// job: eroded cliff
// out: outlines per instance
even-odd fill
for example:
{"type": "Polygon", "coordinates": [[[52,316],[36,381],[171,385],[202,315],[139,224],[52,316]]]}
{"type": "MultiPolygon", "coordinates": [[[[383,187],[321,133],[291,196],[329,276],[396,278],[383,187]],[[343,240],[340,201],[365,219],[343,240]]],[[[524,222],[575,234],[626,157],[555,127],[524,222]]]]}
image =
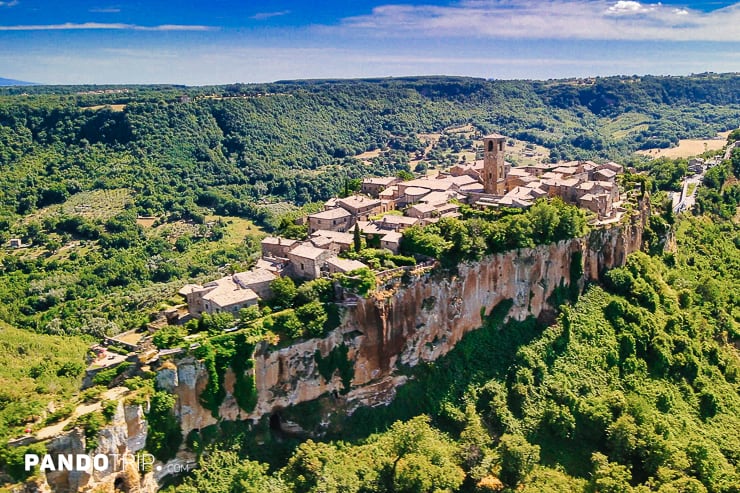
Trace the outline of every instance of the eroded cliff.
{"type": "Polygon", "coordinates": [[[253,417],[313,399],[330,392],[350,404],[349,410],[361,404],[371,406],[389,402],[393,398],[395,388],[407,380],[398,369],[435,360],[450,351],[465,334],[480,327],[493,308],[507,299],[513,302],[507,316],[520,321],[528,317],[550,316],[563,292],[572,289],[579,293],[587,281],[597,281],[604,271],[623,264],[630,253],[639,250],[642,240],[644,214],[636,214],[631,221],[595,230],[586,237],[567,240],[554,244],[512,251],[487,257],[480,261],[460,264],[455,274],[429,274],[414,278],[405,286],[360,301],[357,306],[348,309],[342,326],[323,339],[313,339],[276,351],[263,348],[255,354],[255,373],[259,399],[253,417]],[[328,380],[319,374],[317,357],[326,358],[341,345],[346,346],[347,358],[352,369],[351,385],[345,386],[337,370],[328,380]]]}

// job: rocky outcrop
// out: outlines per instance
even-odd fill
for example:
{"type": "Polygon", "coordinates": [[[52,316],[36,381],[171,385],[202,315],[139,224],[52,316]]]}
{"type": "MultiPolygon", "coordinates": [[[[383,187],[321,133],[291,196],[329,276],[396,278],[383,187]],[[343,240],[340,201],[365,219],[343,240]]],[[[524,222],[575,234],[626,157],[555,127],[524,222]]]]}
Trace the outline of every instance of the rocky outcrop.
{"type": "MultiPolygon", "coordinates": [[[[407,380],[399,369],[433,361],[447,353],[469,332],[481,327],[493,308],[507,299],[513,302],[506,318],[522,320],[528,317],[547,317],[554,313],[553,301],[571,286],[580,291],[587,281],[597,281],[605,270],[623,265],[629,253],[639,250],[648,210],[644,209],[630,220],[599,228],[587,236],[532,248],[526,248],[489,256],[479,261],[460,264],[454,274],[432,273],[413,278],[406,285],[360,300],[357,305],[346,309],[342,325],[324,338],[302,341],[277,350],[263,345],[255,350],[253,370],[258,397],[256,408],[250,413],[240,410],[233,397],[233,373],[225,376],[226,398],[220,409],[221,419],[256,419],[279,410],[326,395],[334,395],[350,412],[358,406],[374,406],[389,403],[393,398],[397,387],[407,380]],[[335,352],[340,347],[347,360],[337,363],[335,352]],[[352,377],[342,379],[341,367],[346,363],[352,377]],[[320,367],[322,360],[330,367],[322,372],[320,367]]],[[[216,419],[200,405],[198,397],[207,384],[207,376],[201,363],[192,358],[184,358],[168,369],[161,370],[157,380],[159,386],[178,395],[178,410],[184,433],[216,423],[216,419]]]]}
{"type": "Polygon", "coordinates": [[[121,402],[118,406],[111,422],[100,430],[97,436],[97,447],[89,451],[83,430],[76,428],[51,440],[47,445],[48,454],[56,459],[59,455],[86,455],[92,457],[103,454],[107,459],[107,468],[99,469],[92,467],[86,470],[58,471],[46,471],[32,484],[36,491],[59,493],[76,492],[110,492],[119,491],[145,493],[157,491],[158,485],[152,473],[145,472],[152,463],[138,454],[145,447],[147,428],[144,408],[140,405],[125,405],[121,402]]]}
{"type": "MultiPolygon", "coordinates": [[[[220,419],[232,420],[255,419],[330,394],[347,413],[361,406],[377,406],[392,402],[397,388],[407,381],[402,368],[433,361],[448,353],[469,332],[478,329],[496,305],[511,300],[506,318],[521,320],[531,316],[540,317],[553,313],[552,301],[570,287],[580,291],[587,281],[597,281],[606,270],[623,265],[628,255],[640,248],[648,210],[644,208],[629,221],[602,227],[585,237],[489,256],[479,261],[460,264],[455,273],[428,273],[411,279],[405,284],[360,300],[357,305],[346,308],[341,326],[323,338],[301,341],[278,350],[263,344],[251,355],[242,356],[254,358],[253,373],[257,394],[257,406],[250,413],[240,409],[234,396],[236,376],[230,368],[224,373],[223,384],[226,395],[218,411],[218,418],[202,406],[200,396],[209,382],[204,363],[191,356],[161,364],[156,377],[156,386],[177,396],[175,413],[180,419],[183,435],[218,423],[220,419]]],[[[163,476],[192,468],[196,459],[193,453],[181,449],[176,458],[166,464],[155,463],[149,455],[145,465],[138,461],[146,443],[147,427],[143,406],[119,404],[111,423],[99,431],[97,449],[87,452],[84,433],[77,429],[56,437],[47,445],[50,454],[103,454],[113,459],[106,470],[48,472],[25,485],[26,491],[51,492],[155,492],[163,476]]],[[[285,423],[284,431],[303,432],[297,424],[285,423]]]]}
{"type": "Polygon", "coordinates": [[[324,338],[305,341],[279,350],[262,349],[255,354],[255,376],[259,397],[257,407],[251,417],[256,417],[330,393],[356,405],[378,405],[388,403],[395,394],[395,388],[406,381],[398,372],[399,367],[433,361],[450,351],[465,334],[482,326],[484,317],[497,305],[506,299],[514,301],[507,317],[518,320],[550,314],[555,310],[550,301],[557,290],[573,285],[580,291],[587,281],[597,281],[605,270],[624,264],[627,255],[640,249],[647,210],[628,221],[597,229],[587,236],[533,248],[521,249],[487,257],[480,261],[460,264],[455,275],[430,274],[413,279],[410,284],[394,291],[388,296],[377,296],[366,299],[347,311],[343,325],[324,338]],[[350,389],[346,388],[336,372],[328,382],[317,371],[316,353],[324,358],[339,345],[347,346],[347,357],[354,368],[350,389]]]}

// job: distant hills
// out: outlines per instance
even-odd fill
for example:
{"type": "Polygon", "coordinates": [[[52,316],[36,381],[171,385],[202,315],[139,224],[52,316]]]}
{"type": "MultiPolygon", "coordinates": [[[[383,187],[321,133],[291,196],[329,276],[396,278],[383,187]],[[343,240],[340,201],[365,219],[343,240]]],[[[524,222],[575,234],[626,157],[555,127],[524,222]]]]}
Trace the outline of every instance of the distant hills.
{"type": "Polygon", "coordinates": [[[36,83],[4,78],[0,77],[0,86],[18,86],[37,85],[36,83]]]}

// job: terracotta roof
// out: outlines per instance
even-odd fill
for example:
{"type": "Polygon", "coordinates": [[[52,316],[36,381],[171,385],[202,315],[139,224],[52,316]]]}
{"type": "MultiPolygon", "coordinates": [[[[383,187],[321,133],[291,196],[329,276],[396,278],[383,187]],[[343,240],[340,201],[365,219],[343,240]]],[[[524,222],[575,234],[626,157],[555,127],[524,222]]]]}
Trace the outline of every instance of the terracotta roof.
{"type": "Polygon", "coordinates": [[[405,195],[415,196],[419,196],[427,194],[431,191],[427,188],[415,187],[409,187],[404,190],[405,195]]]}
{"type": "Polygon", "coordinates": [[[327,250],[314,247],[309,244],[304,243],[292,249],[288,254],[290,256],[294,256],[314,260],[327,253],[327,250]]]}
{"type": "Polygon", "coordinates": [[[264,282],[269,282],[275,279],[276,277],[274,273],[265,269],[254,269],[249,271],[237,273],[232,276],[233,280],[242,287],[248,287],[251,285],[264,282]]]}
{"type": "Polygon", "coordinates": [[[331,209],[317,213],[311,214],[307,217],[318,219],[338,219],[352,216],[350,212],[340,207],[337,208],[331,209]]]}
{"type": "Polygon", "coordinates": [[[418,187],[441,191],[447,190],[453,186],[452,182],[442,179],[420,179],[409,180],[400,184],[409,187],[418,187]]]}
{"type": "Polygon", "coordinates": [[[403,235],[399,232],[392,231],[385,234],[385,235],[381,237],[381,241],[384,241],[392,243],[399,243],[403,235]]]}
{"type": "Polygon", "coordinates": [[[362,182],[363,184],[386,185],[384,186],[390,185],[394,183],[400,179],[393,177],[372,177],[370,178],[364,178],[362,182]]]}
{"type": "Polygon", "coordinates": [[[485,188],[482,184],[478,183],[470,183],[472,184],[460,186],[460,190],[462,191],[471,192],[477,191],[481,191],[485,188]]]}
{"type": "Polygon", "coordinates": [[[458,199],[463,197],[461,195],[455,192],[438,192],[432,192],[426,195],[420,199],[420,202],[425,203],[432,205],[437,205],[445,203],[454,198],[458,199]]]}
{"type": "Polygon", "coordinates": [[[506,137],[500,134],[495,133],[491,133],[481,138],[486,139],[506,139],[506,137]]]}
{"type": "Polygon", "coordinates": [[[333,256],[326,259],[326,263],[333,266],[338,270],[342,272],[349,272],[358,269],[367,267],[368,266],[359,261],[333,256]]]}
{"type": "Polygon", "coordinates": [[[353,243],[354,237],[352,233],[330,231],[328,230],[318,230],[309,236],[312,240],[318,238],[325,238],[331,241],[342,243],[353,243]]]}
{"type": "Polygon", "coordinates": [[[387,224],[412,225],[416,224],[419,220],[416,218],[404,216],[390,215],[386,215],[379,221],[376,223],[387,224]]]}
{"type": "Polygon", "coordinates": [[[612,178],[616,177],[617,173],[611,169],[605,168],[604,169],[600,169],[596,171],[595,172],[607,178],[612,178]]]}
{"type": "Polygon", "coordinates": [[[242,304],[251,301],[256,301],[259,299],[256,293],[251,289],[247,288],[242,288],[229,276],[210,282],[202,286],[196,285],[186,285],[181,292],[188,288],[191,292],[208,291],[203,296],[203,300],[209,301],[217,305],[222,308],[237,304],[242,304]]]}
{"type": "Polygon", "coordinates": [[[442,178],[436,179],[439,181],[445,181],[453,184],[458,186],[462,186],[468,184],[477,182],[477,180],[469,175],[464,175],[453,177],[454,176],[449,176],[442,178]]]}
{"type": "Polygon", "coordinates": [[[417,211],[421,213],[433,212],[434,211],[438,209],[434,206],[426,203],[419,203],[409,208],[407,212],[413,210],[417,211]]]}
{"type": "Polygon", "coordinates": [[[297,240],[279,237],[265,237],[261,242],[261,244],[272,245],[281,245],[290,246],[297,242],[297,240]]]}
{"type": "Polygon", "coordinates": [[[337,204],[344,207],[355,209],[359,209],[369,207],[376,207],[381,204],[380,200],[360,195],[355,195],[344,198],[337,199],[337,204]]]}

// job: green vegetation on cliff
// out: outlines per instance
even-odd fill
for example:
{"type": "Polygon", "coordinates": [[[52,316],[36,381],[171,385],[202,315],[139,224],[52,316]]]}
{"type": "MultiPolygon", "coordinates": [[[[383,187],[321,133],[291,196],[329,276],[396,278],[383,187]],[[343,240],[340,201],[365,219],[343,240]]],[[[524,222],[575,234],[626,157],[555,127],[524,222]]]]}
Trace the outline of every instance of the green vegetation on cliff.
{"type": "Polygon", "coordinates": [[[540,199],[531,207],[525,211],[518,209],[506,209],[491,211],[478,211],[466,206],[462,207],[463,219],[451,218],[442,218],[436,223],[425,226],[413,226],[405,231],[401,243],[401,250],[408,255],[419,254],[441,260],[445,266],[453,266],[464,260],[479,260],[485,255],[504,252],[512,249],[532,247],[583,236],[587,233],[586,214],[584,210],[556,198],[551,200],[540,199]]]}
{"type": "MultiPolygon", "coordinates": [[[[16,434],[27,422],[39,422],[49,401],[68,398],[78,383],[84,359],[83,333],[98,338],[142,325],[150,313],[181,302],[171,296],[187,280],[203,281],[223,274],[219,267],[248,268],[263,230],[305,234],[290,222],[299,209],[315,210],[317,202],[356,188],[356,179],[369,173],[410,175],[409,160],[422,157],[415,171],[459,161],[462,149],[475,154],[473,135],[494,131],[547,148],[546,160],[578,158],[611,159],[650,168],[656,189],[675,189],[685,171],[683,162],[651,162],[628,154],[639,148],[670,146],[680,137],[707,137],[737,125],[740,103],[739,76],[706,74],[687,77],[613,77],[588,81],[492,81],[464,78],[409,78],[362,81],[320,81],[209,88],[142,87],[115,94],[82,94],[79,88],[27,88],[28,97],[0,89],[0,244],[17,237],[27,246],[0,251],[0,319],[24,330],[0,327],[5,388],[0,394],[0,434],[16,434]],[[469,134],[445,133],[429,151],[422,134],[469,124],[469,134]]],[[[390,407],[360,410],[336,427],[349,442],[303,443],[291,457],[278,457],[293,441],[259,431],[264,448],[246,439],[239,451],[270,460],[271,470],[226,450],[203,455],[203,468],[182,486],[197,491],[476,491],[733,491],[738,481],[739,444],[731,430],[738,429],[738,284],[740,235],[737,224],[739,157],[737,149],[730,162],[710,170],[697,193],[697,210],[707,216],[676,221],[675,249],[663,254],[660,236],[670,231],[672,215],[651,220],[650,256],[637,255],[561,314],[558,324],[544,329],[531,320],[501,326],[504,304],[494,309],[484,328],[468,335],[446,358],[417,368],[390,407]]],[[[499,251],[547,243],[583,233],[584,215],[562,204],[541,202],[525,214],[506,211],[491,218],[463,208],[463,218],[411,230],[403,248],[454,263],[499,251]]],[[[249,373],[254,335],[317,336],[337,322],[323,285],[307,283],[285,293],[284,306],[245,315],[237,333],[213,337],[199,349],[212,379],[202,401],[214,414],[223,400],[226,368],[235,370],[235,395],[242,410],[252,410],[257,395],[249,373]]],[[[167,393],[151,397],[149,449],[161,458],[173,457],[182,439],[167,393]]],[[[316,359],[325,378],[337,375],[349,382],[345,353],[338,351],[316,359]]],[[[22,449],[2,450],[3,471],[16,472],[22,449]]],[[[370,277],[364,271],[345,282],[362,294],[372,287],[370,277]]],[[[184,332],[172,331],[157,338],[162,347],[184,345],[184,332]]],[[[360,250],[379,265],[400,261],[360,250]]],[[[215,320],[206,331],[219,333],[225,320],[215,320]]],[[[564,285],[556,301],[573,298],[564,285]]],[[[47,419],[57,419],[69,409],[57,408],[47,419]]]]}
{"type": "Polygon", "coordinates": [[[399,396],[386,408],[360,409],[344,425],[343,437],[361,436],[372,430],[388,430],[353,443],[302,444],[272,480],[281,483],[281,491],[496,491],[495,485],[534,491],[691,491],[732,492],[739,481],[740,439],[730,431],[740,428],[740,360],[735,349],[724,341],[738,340],[739,294],[736,278],[740,261],[737,245],[740,229],[733,223],[714,223],[702,218],[681,220],[677,233],[678,251],[661,259],[639,253],[630,257],[626,266],[609,272],[606,289],[593,285],[574,306],[564,306],[558,323],[543,330],[533,323],[501,325],[495,309],[487,327],[468,334],[448,356],[414,371],[415,379],[399,389],[399,396]],[[442,441],[449,454],[428,462],[398,461],[432,482],[401,485],[386,478],[394,471],[382,465],[387,450],[372,452],[378,442],[416,443],[432,432],[419,418],[389,426],[397,418],[408,419],[423,412],[450,437],[442,441]],[[707,272],[707,262],[718,262],[711,274],[707,272]]]}

